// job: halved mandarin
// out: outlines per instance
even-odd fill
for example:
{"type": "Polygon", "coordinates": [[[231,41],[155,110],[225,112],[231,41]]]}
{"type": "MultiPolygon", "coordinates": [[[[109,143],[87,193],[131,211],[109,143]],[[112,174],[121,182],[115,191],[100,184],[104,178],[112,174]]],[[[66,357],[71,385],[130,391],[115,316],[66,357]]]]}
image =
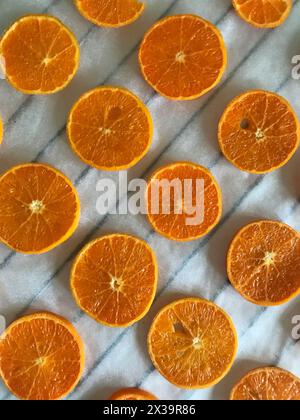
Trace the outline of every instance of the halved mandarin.
{"type": "Polygon", "coordinates": [[[136,388],[125,388],[116,392],[110,396],[109,400],[157,400],[157,398],[152,394],[146,391],[136,388]]]}
{"type": "Polygon", "coordinates": [[[3,63],[6,78],[15,89],[27,94],[51,94],[63,89],[68,85],[73,78],[78,68],[80,52],[78,42],[70,30],[61,22],[57,18],[47,15],[30,15],[21,18],[14,23],[6,32],[3,36],[0,42],[0,56],[3,63]]]}
{"type": "Polygon", "coordinates": [[[148,219],[155,230],[160,234],[172,240],[179,241],[189,241],[197,239],[207,234],[216,226],[220,219],[222,211],[222,196],[221,191],[215,179],[208,169],[196,164],[189,162],[179,162],[167,165],[157,170],[151,177],[149,181],[146,193],[148,219]]]}
{"type": "Polygon", "coordinates": [[[86,19],[99,26],[112,27],[121,27],[132,23],[139,18],[144,10],[145,5],[142,1],[136,0],[121,0],[123,1],[115,0],[75,0],[75,3],[79,11],[86,19]]]}
{"type": "Polygon", "coordinates": [[[256,27],[263,28],[274,28],[279,26],[285,22],[289,15],[292,9],[293,5],[293,0],[233,0],[233,5],[240,17],[248,23],[256,27]]]}
{"type": "Polygon", "coordinates": [[[151,115],[146,107],[139,98],[124,88],[105,86],[89,91],[80,98],[73,107],[70,114],[67,127],[68,136],[73,150],[84,162],[98,169],[112,171],[130,168],[143,158],[150,148],[153,131],[153,125],[151,115]]]}
{"type": "Polygon", "coordinates": [[[287,225],[277,221],[265,220],[249,223],[239,231],[233,240],[228,251],[227,264],[227,269],[229,280],[237,291],[246,299],[253,303],[263,306],[273,306],[280,305],[290,300],[300,293],[300,234],[287,225]]]}
{"type": "Polygon", "coordinates": [[[248,373],[235,385],[231,393],[230,399],[233,400],[249,401],[264,400],[271,400],[275,401],[280,400],[300,400],[300,379],[287,371],[276,367],[268,367],[264,368],[259,368],[248,373]]]}
{"type": "Polygon", "coordinates": [[[289,161],[298,147],[300,138],[300,126],[298,118],[291,106],[284,98],[274,93],[260,90],[253,90],[244,93],[233,100],[227,107],[219,123],[218,135],[220,147],[225,157],[234,165],[241,170],[257,174],[271,172],[281,167],[289,161]]]}
{"type": "Polygon", "coordinates": [[[150,329],[148,337],[148,348],[151,359],[157,370],[170,382],[179,387],[187,389],[197,389],[210,387],[221,381],[231,368],[237,353],[237,336],[235,328],[229,316],[220,308],[211,302],[197,298],[185,298],[173,302],[162,309],[155,318],[150,329]]]}
{"type": "Polygon", "coordinates": [[[198,98],[210,90],[219,83],[227,65],[227,53],[223,38],[219,30],[211,23],[198,16],[192,15],[178,15],[167,17],[153,25],[146,34],[140,47],[139,58],[142,72],[145,79],[158,93],[170,99],[179,100],[190,100],[198,98]]]}
{"type": "Polygon", "coordinates": [[[80,207],[79,198],[76,190],[66,176],[57,170],[45,164],[29,163],[13,167],[0,177],[0,240],[15,251],[30,254],[38,254],[46,252],[52,249],[68,239],[74,232],[78,225],[80,214],[80,207]]]}
{"type": "Polygon", "coordinates": [[[150,308],[156,292],[158,272],[156,258],[150,247],[143,240],[124,234],[112,234],[96,239],[83,248],[75,260],[71,274],[71,289],[76,302],[81,309],[98,322],[111,327],[125,327],[133,324],[143,318],[150,308]]]}
{"type": "Polygon", "coordinates": [[[84,365],[84,346],[77,332],[70,322],[57,315],[45,312],[41,312],[25,316],[12,323],[2,335],[0,341],[0,372],[3,382],[14,395],[23,400],[57,400],[66,396],[74,389],[83,373],[84,365]]]}

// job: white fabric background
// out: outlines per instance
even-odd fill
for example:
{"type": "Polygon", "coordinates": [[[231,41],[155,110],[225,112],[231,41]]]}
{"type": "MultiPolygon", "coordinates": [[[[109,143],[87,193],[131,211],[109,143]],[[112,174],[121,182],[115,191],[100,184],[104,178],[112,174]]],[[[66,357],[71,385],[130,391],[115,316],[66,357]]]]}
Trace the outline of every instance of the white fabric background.
{"type": "MultiPolygon", "coordinates": [[[[4,81],[0,81],[0,109],[5,125],[5,137],[0,149],[0,164],[1,172],[18,163],[34,160],[51,164],[64,172],[75,184],[79,192],[82,205],[82,214],[79,227],[71,239],[51,252],[40,256],[25,256],[13,253],[4,246],[0,246],[0,312],[9,322],[29,311],[45,309],[58,313],[72,321],[85,341],[87,357],[85,373],[79,385],[69,399],[106,399],[112,391],[124,386],[140,386],[154,393],[161,399],[227,399],[233,383],[249,369],[263,365],[278,365],[300,375],[300,343],[292,340],[291,333],[291,317],[300,313],[299,299],[278,308],[264,309],[246,302],[228,285],[225,267],[225,255],[229,243],[236,230],[247,222],[259,218],[273,218],[280,219],[300,230],[300,190],[299,153],[282,169],[266,176],[257,176],[239,172],[220,155],[216,135],[217,122],[228,101],[245,89],[260,88],[279,92],[290,101],[300,116],[300,82],[291,78],[291,57],[299,53],[299,30],[300,1],[296,0],[292,14],[283,26],[274,30],[259,30],[247,25],[233,11],[230,0],[147,0],[148,7],[142,18],[132,25],[121,29],[100,29],[82,18],[76,10],[71,0],[0,0],[0,32],[18,17],[25,14],[46,12],[58,17],[74,31],[81,44],[81,63],[79,72],[67,89],[53,96],[31,97],[16,92],[4,81]],[[202,240],[184,244],[170,242],[154,233],[144,216],[99,216],[95,209],[97,180],[109,176],[116,180],[117,173],[108,174],[85,166],[71,151],[65,135],[66,117],[74,101],[86,90],[101,84],[113,84],[125,86],[137,94],[148,106],[155,122],[155,136],[150,152],[139,164],[129,171],[129,177],[147,177],[158,165],[177,160],[190,160],[211,168],[221,186],[224,198],[224,214],[218,228],[202,240]],[[109,329],[96,323],[78,310],[69,292],[69,273],[71,261],[82,246],[90,239],[111,231],[127,232],[146,239],[156,252],[159,263],[159,289],[156,300],[148,315],[136,325],[127,329],[109,329]],[[239,334],[239,354],[233,369],[223,381],[212,389],[192,392],[181,390],[169,384],[153,369],[146,350],[145,340],[150,323],[158,309],[175,298],[187,295],[202,296],[219,304],[232,316],[239,334]],[[194,12],[215,23],[222,32],[228,48],[229,62],[227,71],[220,85],[205,97],[188,103],[167,101],[154,93],[141,77],[137,61],[137,49],[144,32],[162,15],[194,12]]],[[[0,383],[0,400],[13,398],[0,383]]]]}

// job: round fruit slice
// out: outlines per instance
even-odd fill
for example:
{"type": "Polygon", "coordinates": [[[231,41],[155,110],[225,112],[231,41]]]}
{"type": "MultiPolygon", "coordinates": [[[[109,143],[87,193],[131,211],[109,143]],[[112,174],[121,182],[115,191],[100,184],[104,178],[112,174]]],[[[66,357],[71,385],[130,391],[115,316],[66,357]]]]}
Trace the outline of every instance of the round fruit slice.
{"type": "Polygon", "coordinates": [[[115,0],[75,0],[75,3],[80,13],[87,19],[96,25],[108,27],[119,27],[127,25],[133,22],[139,18],[144,10],[145,4],[137,0],[121,0],[123,1],[115,0]]]}
{"type": "Polygon", "coordinates": [[[139,59],[143,75],[147,82],[160,94],[170,99],[179,100],[190,100],[200,97],[219,83],[227,65],[227,52],[222,36],[218,29],[210,23],[198,16],[190,15],[169,16],[155,24],[145,35],[140,48],[139,59]]]}
{"type": "Polygon", "coordinates": [[[247,225],[238,232],[229,248],[227,260],[227,269],[230,282],[241,295],[249,301],[258,305],[267,306],[274,306],[282,304],[288,301],[300,293],[300,235],[289,226],[277,221],[264,220],[256,222],[247,225]]]}
{"type": "Polygon", "coordinates": [[[0,240],[16,251],[31,254],[37,254],[49,251],[69,238],[73,233],[78,225],[80,213],[80,205],[77,193],[71,183],[64,175],[48,165],[28,163],[14,167],[0,177],[0,240]]]}
{"type": "Polygon", "coordinates": [[[7,79],[15,89],[28,94],[51,94],[56,92],[65,88],[74,76],[78,68],[80,55],[78,43],[73,34],[57,19],[51,16],[45,15],[29,15],[21,18],[12,25],[3,36],[0,42],[0,51],[1,59],[4,63],[5,73],[7,79]]]}
{"type": "Polygon", "coordinates": [[[71,288],[76,302],[81,309],[98,322],[111,327],[126,327],[142,319],[148,311],[153,301],[157,286],[157,265],[155,256],[149,246],[143,241],[134,237],[122,234],[112,234],[97,239],[86,246],[79,254],[74,263],[71,275],[71,288]]]}
{"type": "Polygon", "coordinates": [[[178,162],[158,169],[150,179],[147,189],[147,209],[149,221],[155,230],[160,234],[172,240],[181,241],[189,241],[197,239],[205,235],[215,227],[220,219],[222,211],[222,200],[220,188],[210,172],[204,167],[188,162],[178,162]]]}
{"type": "Polygon", "coordinates": [[[229,371],[237,354],[237,335],[233,323],[227,314],[215,304],[199,298],[185,298],[174,302],[166,306],[158,313],[153,322],[148,335],[148,350],[153,363],[160,373],[170,382],[179,387],[187,389],[207,388],[217,384],[229,371]]]}
{"type": "Polygon", "coordinates": [[[150,147],[152,138],[153,129],[153,125],[150,113],[145,106],[137,97],[127,90],[116,87],[100,87],[88,92],[79,99],[72,109],[69,118],[67,129],[70,142],[74,152],[86,163],[101,170],[119,170],[131,167],[144,157],[150,147]]]}
{"type": "Polygon", "coordinates": [[[49,313],[36,313],[21,318],[10,325],[2,335],[0,341],[0,376],[10,391],[19,398],[25,400],[57,400],[66,396],[74,389],[82,374],[84,366],[84,349],[83,344],[75,328],[66,320],[56,315],[49,313]]]}
{"type": "Polygon", "coordinates": [[[294,154],[299,144],[300,134],[300,127],[298,119],[290,105],[285,99],[274,93],[258,90],[260,91],[249,91],[235,98],[227,107],[220,121],[218,133],[219,143],[222,151],[226,158],[234,165],[241,170],[257,174],[270,172],[284,165],[294,154]]]}
{"type": "Polygon", "coordinates": [[[110,400],[157,400],[157,398],[152,394],[146,391],[136,388],[124,388],[114,393],[109,399],[110,400]]]}
{"type": "Polygon", "coordinates": [[[286,20],[290,13],[292,9],[293,4],[293,0],[233,0],[233,4],[236,10],[240,17],[248,23],[254,26],[262,28],[273,28],[279,26],[286,20]]]}
{"type": "Polygon", "coordinates": [[[250,372],[242,378],[238,384],[233,388],[230,399],[233,400],[291,400],[300,400],[300,379],[296,377],[289,372],[275,367],[258,368],[250,372]]]}

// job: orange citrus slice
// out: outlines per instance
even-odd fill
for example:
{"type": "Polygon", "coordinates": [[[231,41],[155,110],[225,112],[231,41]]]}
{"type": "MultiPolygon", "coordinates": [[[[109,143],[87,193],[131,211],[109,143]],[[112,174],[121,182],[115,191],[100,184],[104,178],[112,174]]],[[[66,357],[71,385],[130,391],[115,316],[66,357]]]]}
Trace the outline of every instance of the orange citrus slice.
{"type": "Polygon", "coordinates": [[[148,337],[148,347],[150,356],[154,365],[163,376],[170,382],[179,387],[188,389],[207,388],[217,384],[229,371],[237,354],[237,335],[233,323],[225,312],[213,303],[197,298],[186,298],[174,302],[166,306],[158,313],[153,322],[148,337]]]}
{"type": "Polygon", "coordinates": [[[66,320],[56,315],[49,313],[36,313],[19,319],[10,325],[2,335],[0,341],[0,375],[3,381],[10,391],[19,398],[25,400],[57,400],[66,396],[74,389],[82,374],[84,366],[84,349],[83,344],[75,328],[66,320]]]}
{"type": "Polygon", "coordinates": [[[277,221],[263,220],[248,224],[239,231],[233,240],[228,251],[227,264],[227,269],[230,282],[241,295],[249,301],[258,305],[267,306],[274,306],[282,304],[288,301],[300,293],[300,235],[289,226],[277,221]]]}
{"type": "Polygon", "coordinates": [[[143,75],[147,82],[160,94],[170,99],[187,100],[198,98],[213,88],[221,79],[227,64],[227,57],[226,48],[221,34],[215,26],[198,16],[192,15],[179,15],[168,17],[156,23],[145,35],[140,48],[139,59],[143,75]]]}
{"type": "Polygon", "coordinates": [[[37,254],[49,251],[69,238],[74,232],[79,222],[80,206],[78,195],[71,183],[64,175],[55,169],[45,164],[28,163],[14,167],[0,177],[0,240],[16,251],[31,254],[37,254]]]}
{"type": "Polygon", "coordinates": [[[79,11],[86,19],[99,26],[112,27],[119,27],[130,24],[139,18],[144,10],[145,4],[140,1],[136,0],[75,0],[75,3],[79,11]]]}
{"type": "Polygon", "coordinates": [[[145,242],[137,238],[122,234],[113,234],[96,239],[87,245],[79,254],[74,263],[71,275],[71,289],[76,302],[81,309],[98,322],[111,327],[126,327],[142,319],[148,311],[153,301],[157,286],[157,267],[156,258],[153,252],[145,242]]]}
{"type": "Polygon", "coordinates": [[[281,25],[287,18],[292,10],[293,2],[292,0],[233,0],[233,5],[240,17],[248,23],[256,27],[265,28],[273,28],[281,25]]]}
{"type": "Polygon", "coordinates": [[[300,400],[300,379],[289,372],[275,367],[268,367],[264,368],[260,368],[252,371],[245,375],[233,389],[231,395],[231,400],[255,400],[300,400]]]}
{"type": "Polygon", "coordinates": [[[115,87],[101,87],[85,93],[73,107],[70,114],[67,129],[69,138],[73,151],[86,163],[101,170],[117,170],[126,169],[133,166],[144,157],[150,147],[153,133],[153,125],[150,113],[143,103],[134,95],[126,89],[115,87]]]}
{"type": "Polygon", "coordinates": [[[23,17],[14,23],[6,32],[3,36],[0,42],[0,56],[4,64],[5,76],[15,89],[27,94],[51,94],[63,89],[67,86],[74,76],[78,68],[80,55],[78,43],[73,34],[57,19],[51,16],[45,15],[31,15],[23,17]]]}
{"type": "Polygon", "coordinates": [[[218,133],[220,147],[226,158],[234,165],[241,170],[253,173],[266,173],[283,166],[294,154],[299,144],[300,134],[300,127],[298,119],[295,113],[288,102],[280,96],[274,93],[265,91],[258,90],[256,91],[249,91],[235,98],[227,107],[220,121],[218,133]]]}
{"type": "Polygon", "coordinates": [[[181,241],[189,241],[197,239],[207,234],[216,226],[220,219],[222,211],[222,200],[220,188],[209,170],[196,164],[188,162],[178,162],[163,167],[157,170],[152,176],[149,181],[146,194],[147,198],[147,211],[149,220],[154,229],[160,234],[172,240],[181,241]]]}
{"type": "Polygon", "coordinates": [[[114,393],[109,399],[110,400],[157,400],[157,398],[152,394],[146,391],[136,388],[124,388],[114,393]]]}

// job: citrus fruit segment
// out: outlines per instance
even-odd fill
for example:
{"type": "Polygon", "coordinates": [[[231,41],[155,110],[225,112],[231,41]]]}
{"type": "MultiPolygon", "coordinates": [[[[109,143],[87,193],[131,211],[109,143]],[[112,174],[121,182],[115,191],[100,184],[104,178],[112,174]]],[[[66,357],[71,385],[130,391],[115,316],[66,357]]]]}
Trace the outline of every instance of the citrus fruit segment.
{"type": "Polygon", "coordinates": [[[98,322],[111,327],[125,327],[133,324],[145,316],[153,301],[157,286],[157,265],[155,255],[145,242],[137,238],[122,234],[113,234],[96,239],[87,245],[79,254],[74,263],[71,275],[71,288],[76,302],[81,309],[98,322]]]}
{"type": "Polygon", "coordinates": [[[49,313],[36,313],[19,319],[10,325],[2,335],[0,341],[0,375],[5,384],[14,395],[23,400],[58,400],[69,394],[77,384],[82,374],[84,366],[84,349],[83,344],[75,328],[66,320],[56,315],[49,313]]]}
{"type": "Polygon", "coordinates": [[[72,109],[69,118],[67,129],[70,142],[73,150],[85,163],[102,170],[119,170],[128,168],[134,165],[145,156],[151,144],[153,129],[153,125],[150,113],[143,103],[134,95],[126,89],[115,87],[100,87],[88,92],[79,99],[72,109]]]}
{"type": "Polygon", "coordinates": [[[3,36],[0,42],[0,53],[5,69],[5,76],[15,89],[28,94],[52,94],[66,87],[74,76],[77,70],[79,62],[79,47],[77,41],[72,33],[57,19],[51,16],[45,15],[32,15],[23,17],[14,23],[3,36]]]}
{"type": "Polygon", "coordinates": [[[192,15],[178,15],[168,17],[156,23],[146,34],[140,47],[139,58],[142,72],[147,82],[160,94],[170,99],[181,100],[189,100],[197,98],[209,91],[220,81],[226,67],[227,61],[226,48],[221,34],[215,26],[198,16],[192,15]]]}
{"type": "Polygon", "coordinates": [[[148,347],[150,356],[154,365],[167,380],[178,387],[189,389],[208,388],[219,382],[229,371],[234,361],[237,351],[237,335],[232,322],[226,313],[213,303],[197,298],[185,298],[174,302],[166,306],[158,313],[153,322],[148,335],[148,347]]]}
{"type": "Polygon", "coordinates": [[[127,25],[138,19],[144,10],[145,4],[137,0],[121,0],[123,1],[115,0],[75,0],[75,3],[80,13],[87,19],[96,25],[110,27],[119,27],[127,25]]]}
{"type": "Polygon", "coordinates": [[[154,229],[160,234],[172,240],[181,241],[189,241],[197,239],[205,235],[216,226],[220,219],[222,211],[222,200],[220,188],[211,173],[204,167],[188,162],[178,162],[163,167],[157,170],[152,176],[149,181],[146,194],[147,198],[147,211],[149,220],[154,229]]]}
{"type": "Polygon", "coordinates": [[[253,173],[266,173],[274,170],[284,165],[293,155],[299,145],[300,133],[299,122],[297,117],[290,105],[285,99],[274,93],[265,91],[249,91],[234,99],[227,107],[220,121],[218,133],[219,143],[222,151],[226,158],[234,165],[241,170],[253,173]]]}
{"type": "Polygon", "coordinates": [[[146,391],[136,388],[124,388],[114,393],[109,399],[110,400],[157,400],[157,398],[152,394],[146,391]]]}
{"type": "Polygon", "coordinates": [[[237,233],[230,246],[227,259],[227,269],[230,282],[241,295],[249,301],[258,305],[267,306],[274,306],[282,304],[288,301],[300,293],[300,235],[289,226],[277,221],[264,220],[249,224],[244,227],[237,233]]]}
{"type": "Polygon", "coordinates": [[[245,375],[233,389],[231,393],[230,400],[300,400],[300,379],[289,372],[275,367],[267,367],[265,368],[260,368],[252,371],[245,375]]]}
{"type": "Polygon", "coordinates": [[[262,28],[273,28],[281,25],[287,18],[292,10],[293,2],[292,0],[233,0],[233,4],[236,10],[240,17],[248,23],[254,26],[262,28]]]}
{"type": "Polygon", "coordinates": [[[0,240],[16,251],[24,253],[37,254],[49,251],[69,238],[75,230],[78,224],[80,212],[80,205],[77,193],[69,180],[61,173],[48,165],[28,163],[14,167],[0,177],[0,240]]]}

